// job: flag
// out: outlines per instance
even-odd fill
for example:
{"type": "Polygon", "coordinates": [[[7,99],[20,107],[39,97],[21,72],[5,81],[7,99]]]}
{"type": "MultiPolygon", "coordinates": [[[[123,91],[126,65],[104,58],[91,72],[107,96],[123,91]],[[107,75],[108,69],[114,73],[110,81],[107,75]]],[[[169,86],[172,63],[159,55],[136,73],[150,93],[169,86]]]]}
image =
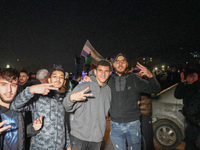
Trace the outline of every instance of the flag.
{"type": "Polygon", "coordinates": [[[81,56],[85,57],[89,54],[91,54],[92,62],[92,64],[96,65],[102,58],[103,60],[103,58],[94,48],[89,41],[90,40],[87,40],[81,52],[81,56]]]}

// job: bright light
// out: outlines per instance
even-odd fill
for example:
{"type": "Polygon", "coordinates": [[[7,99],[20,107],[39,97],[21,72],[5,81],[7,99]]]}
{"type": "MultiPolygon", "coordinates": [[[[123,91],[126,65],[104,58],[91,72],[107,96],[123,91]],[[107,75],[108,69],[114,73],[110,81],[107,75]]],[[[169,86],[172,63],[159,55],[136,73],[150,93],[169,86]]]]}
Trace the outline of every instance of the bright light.
{"type": "Polygon", "coordinates": [[[10,68],[10,65],[8,64],[7,63],[6,68],[10,68]]]}
{"type": "Polygon", "coordinates": [[[156,68],[155,66],[155,70],[158,70],[157,66],[156,68]]]}
{"type": "Polygon", "coordinates": [[[162,65],[162,69],[163,68],[166,66],[162,65]]]}

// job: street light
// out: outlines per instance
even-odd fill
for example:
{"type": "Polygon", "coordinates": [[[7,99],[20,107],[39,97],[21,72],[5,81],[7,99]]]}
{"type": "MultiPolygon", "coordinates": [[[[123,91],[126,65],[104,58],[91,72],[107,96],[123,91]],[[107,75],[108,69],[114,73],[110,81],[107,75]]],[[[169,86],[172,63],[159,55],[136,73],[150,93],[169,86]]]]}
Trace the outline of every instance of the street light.
{"type": "Polygon", "coordinates": [[[165,67],[166,66],[162,65],[162,71],[165,71],[165,67]]]}
{"type": "Polygon", "coordinates": [[[10,65],[8,64],[7,63],[6,68],[10,68],[10,65]]]}

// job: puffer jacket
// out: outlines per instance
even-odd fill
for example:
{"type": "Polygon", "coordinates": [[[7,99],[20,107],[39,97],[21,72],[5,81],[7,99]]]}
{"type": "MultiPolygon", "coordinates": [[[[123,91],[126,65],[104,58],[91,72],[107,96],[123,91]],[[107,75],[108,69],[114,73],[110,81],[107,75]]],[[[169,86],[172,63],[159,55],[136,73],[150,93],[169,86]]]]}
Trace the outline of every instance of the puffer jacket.
{"type": "Polygon", "coordinates": [[[32,111],[32,119],[33,121],[40,117],[41,114],[43,117],[43,126],[39,133],[31,138],[31,144],[30,149],[37,150],[63,150],[64,147],[70,147],[69,135],[68,134],[67,130],[67,126],[65,122],[65,111],[63,106],[62,103],[63,98],[61,98],[59,92],[51,91],[47,96],[39,95],[37,98],[39,99],[32,99],[32,101],[28,101],[34,96],[34,94],[30,92],[30,87],[28,87],[17,96],[11,105],[11,109],[18,111],[32,111]]]}

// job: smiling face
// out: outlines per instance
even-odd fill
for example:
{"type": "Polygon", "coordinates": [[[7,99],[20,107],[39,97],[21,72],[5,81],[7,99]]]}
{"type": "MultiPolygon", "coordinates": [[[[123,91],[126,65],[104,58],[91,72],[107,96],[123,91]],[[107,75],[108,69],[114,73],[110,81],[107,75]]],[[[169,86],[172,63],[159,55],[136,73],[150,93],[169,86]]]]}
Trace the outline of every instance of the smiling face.
{"type": "Polygon", "coordinates": [[[119,56],[119,58],[118,56],[115,62],[114,61],[114,66],[117,74],[119,75],[123,75],[121,74],[125,73],[126,70],[128,66],[128,62],[126,60],[123,56],[119,56]]]}
{"type": "Polygon", "coordinates": [[[14,80],[13,80],[10,82],[5,79],[0,77],[0,101],[3,106],[7,107],[8,105],[8,108],[10,104],[13,100],[17,92],[18,84],[18,78],[14,80]]]}
{"type": "Polygon", "coordinates": [[[97,81],[101,87],[102,85],[103,87],[103,85],[106,81],[110,75],[111,74],[110,67],[108,66],[103,66],[99,65],[95,71],[94,69],[94,72],[96,76],[97,81]]]}
{"type": "Polygon", "coordinates": [[[61,71],[55,71],[50,75],[52,76],[48,79],[49,83],[54,83],[53,86],[53,87],[60,88],[62,87],[65,81],[64,78],[64,73],[61,71]]]}

